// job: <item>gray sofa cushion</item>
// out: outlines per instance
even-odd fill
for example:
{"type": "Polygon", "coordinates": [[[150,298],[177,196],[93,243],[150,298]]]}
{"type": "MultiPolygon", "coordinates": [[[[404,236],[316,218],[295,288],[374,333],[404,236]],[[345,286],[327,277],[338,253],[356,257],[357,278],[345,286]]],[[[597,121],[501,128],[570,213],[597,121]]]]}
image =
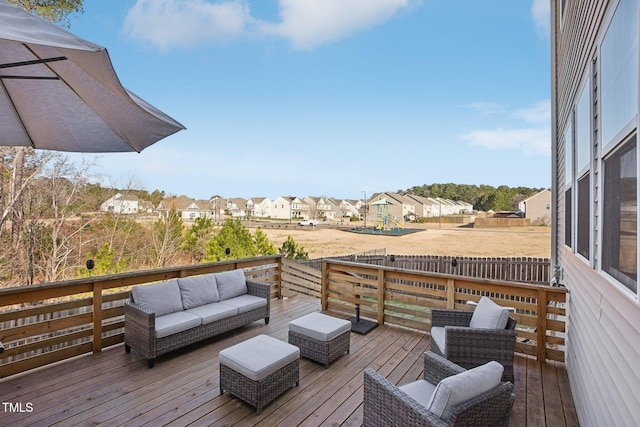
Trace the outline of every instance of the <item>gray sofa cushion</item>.
{"type": "Polygon", "coordinates": [[[196,307],[220,301],[215,277],[215,273],[195,276],[182,278],[177,278],[182,298],[182,304],[185,310],[196,307]]]}
{"type": "Polygon", "coordinates": [[[216,281],[218,288],[219,297],[220,301],[239,296],[247,293],[247,287],[244,272],[241,268],[220,273],[216,273],[216,281]]]}
{"type": "Polygon", "coordinates": [[[451,415],[452,407],[456,405],[467,401],[479,395],[492,389],[500,384],[502,375],[504,370],[502,365],[495,361],[492,361],[485,364],[446,378],[439,382],[427,406],[428,410],[446,421],[451,415]]]}
{"type": "Polygon", "coordinates": [[[184,310],[183,309],[182,300],[177,280],[175,279],[164,282],[145,285],[134,286],[132,290],[133,301],[142,307],[146,310],[153,312],[156,316],[160,316],[184,310]]]}
{"type": "Polygon", "coordinates": [[[483,296],[480,300],[473,313],[469,326],[473,328],[494,329],[505,329],[509,316],[509,310],[497,304],[487,297],[483,296]]]}
{"type": "Polygon", "coordinates": [[[200,317],[203,325],[211,323],[215,321],[234,316],[238,314],[238,308],[231,305],[220,303],[212,303],[186,310],[187,313],[200,317]]]}
{"type": "Polygon", "coordinates": [[[184,311],[180,311],[156,317],[156,325],[155,330],[156,334],[156,338],[161,338],[193,328],[201,325],[201,318],[185,312],[184,311]]]}
{"type": "Polygon", "coordinates": [[[267,299],[255,296],[246,294],[221,301],[219,304],[229,305],[238,309],[238,313],[244,313],[267,305],[267,299]]]}

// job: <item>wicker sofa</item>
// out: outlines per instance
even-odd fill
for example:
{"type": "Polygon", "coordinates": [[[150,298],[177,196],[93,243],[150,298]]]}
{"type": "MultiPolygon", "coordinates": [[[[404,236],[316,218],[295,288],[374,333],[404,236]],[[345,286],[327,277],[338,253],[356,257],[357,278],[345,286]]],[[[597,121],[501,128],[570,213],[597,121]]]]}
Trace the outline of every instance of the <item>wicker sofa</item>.
{"type": "Polygon", "coordinates": [[[131,300],[125,303],[125,328],[124,339],[126,353],[130,352],[132,348],[141,353],[147,359],[149,368],[153,368],[156,357],[177,349],[262,319],[268,324],[270,313],[270,286],[246,280],[242,269],[175,279],[158,283],[135,286],[131,293],[131,300]]]}
{"type": "Polygon", "coordinates": [[[507,426],[515,397],[513,393],[514,387],[512,383],[501,381],[502,368],[499,363],[493,361],[470,370],[465,369],[432,352],[425,352],[424,357],[424,374],[422,379],[400,386],[396,386],[372,368],[367,368],[364,373],[363,418],[363,426],[374,427],[401,426],[405,427],[430,426],[440,427],[451,426],[507,426]]]}

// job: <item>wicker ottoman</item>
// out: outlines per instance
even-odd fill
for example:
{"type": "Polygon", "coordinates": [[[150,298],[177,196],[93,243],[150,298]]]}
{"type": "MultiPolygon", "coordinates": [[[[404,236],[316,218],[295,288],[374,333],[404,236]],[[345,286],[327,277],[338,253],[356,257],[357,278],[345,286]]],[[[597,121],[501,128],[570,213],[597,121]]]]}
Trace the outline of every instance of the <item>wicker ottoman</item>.
{"type": "Polygon", "coordinates": [[[299,385],[299,364],[300,352],[297,347],[266,335],[260,335],[220,351],[219,355],[220,373],[220,391],[221,395],[226,390],[256,408],[258,415],[264,406],[276,398],[294,385],[299,385]]]}
{"type": "Polygon", "coordinates": [[[351,324],[348,320],[340,319],[319,313],[312,313],[294,320],[289,323],[289,343],[294,345],[300,348],[301,356],[321,363],[327,368],[330,362],[336,359],[344,353],[349,353],[350,347],[350,338],[351,324]]]}

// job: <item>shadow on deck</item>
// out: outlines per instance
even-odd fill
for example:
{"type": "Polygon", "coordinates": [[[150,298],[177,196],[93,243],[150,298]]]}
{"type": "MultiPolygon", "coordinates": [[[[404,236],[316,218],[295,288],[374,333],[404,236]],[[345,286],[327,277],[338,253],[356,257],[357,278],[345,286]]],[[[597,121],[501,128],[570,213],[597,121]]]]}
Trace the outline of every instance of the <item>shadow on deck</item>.
{"type": "MultiPolygon", "coordinates": [[[[280,426],[362,426],[363,369],[372,366],[396,384],[415,380],[422,375],[422,354],[429,348],[429,334],[393,326],[380,326],[365,336],[351,333],[351,352],[331,364],[328,368],[302,358],[300,365],[300,386],[293,388],[265,407],[259,416],[252,408],[227,393],[220,395],[218,386],[219,368],[217,355],[220,350],[258,334],[266,334],[287,341],[288,321],[320,309],[318,301],[296,297],[272,301],[270,325],[265,325],[262,321],[158,358],[154,369],[147,369],[146,361],[134,351],[127,355],[122,344],[110,348],[97,355],[88,355],[8,378],[0,381],[1,418],[3,425],[26,426],[80,425],[129,426],[241,425],[280,426]]],[[[518,355],[515,360],[516,398],[510,424],[514,426],[578,426],[564,363],[550,362],[542,366],[533,359],[518,355]]],[[[347,317],[333,312],[336,317],[347,317]]]]}

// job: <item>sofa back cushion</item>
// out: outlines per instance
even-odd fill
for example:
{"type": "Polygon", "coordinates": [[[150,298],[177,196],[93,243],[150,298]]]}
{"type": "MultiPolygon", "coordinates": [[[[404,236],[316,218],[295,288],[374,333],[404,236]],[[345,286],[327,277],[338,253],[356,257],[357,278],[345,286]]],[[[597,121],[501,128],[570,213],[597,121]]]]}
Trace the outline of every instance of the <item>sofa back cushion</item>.
{"type": "Polygon", "coordinates": [[[473,313],[469,326],[473,328],[494,329],[505,329],[509,318],[509,310],[497,304],[484,295],[480,300],[473,313]]]}
{"type": "Polygon", "coordinates": [[[220,301],[215,277],[215,273],[182,278],[177,278],[182,300],[183,309],[188,309],[220,301]]]}
{"type": "Polygon", "coordinates": [[[241,268],[220,273],[216,273],[216,280],[220,301],[242,295],[247,293],[247,287],[244,272],[241,268]]]}
{"type": "Polygon", "coordinates": [[[504,368],[501,364],[495,361],[492,361],[485,364],[446,378],[439,382],[427,406],[428,410],[444,420],[448,420],[451,415],[453,406],[460,404],[478,396],[492,389],[500,384],[504,368]]]}
{"type": "Polygon", "coordinates": [[[132,290],[132,297],[134,302],[145,309],[154,313],[159,316],[183,310],[182,300],[177,279],[173,279],[164,282],[145,285],[134,286],[132,290]]]}

